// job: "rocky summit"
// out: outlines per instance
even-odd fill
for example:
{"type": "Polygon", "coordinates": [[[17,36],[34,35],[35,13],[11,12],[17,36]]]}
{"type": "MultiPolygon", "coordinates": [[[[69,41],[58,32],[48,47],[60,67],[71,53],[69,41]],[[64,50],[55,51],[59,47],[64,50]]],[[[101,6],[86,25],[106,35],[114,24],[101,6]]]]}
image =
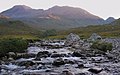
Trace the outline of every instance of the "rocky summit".
{"type": "MultiPolygon", "coordinates": [[[[101,42],[105,42],[105,46],[106,48],[106,43],[112,43],[112,50],[108,50],[106,51],[101,50],[95,46],[96,47],[92,47],[94,44],[95,40],[92,42],[86,41],[80,38],[78,35],[72,33],[67,36],[66,40],[41,40],[36,42],[30,43],[29,42],[29,46],[25,53],[18,53],[10,52],[9,51],[8,56],[2,57],[0,60],[0,75],[119,75],[120,73],[120,60],[119,62],[120,39],[112,38],[113,39],[109,38],[99,40],[101,44],[101,42]],[[75,47],[73,46],[77,45],[80,47],[75,47]]],[[[101,47],[102,47],[100,43],[99,45],[101,47]]]]}

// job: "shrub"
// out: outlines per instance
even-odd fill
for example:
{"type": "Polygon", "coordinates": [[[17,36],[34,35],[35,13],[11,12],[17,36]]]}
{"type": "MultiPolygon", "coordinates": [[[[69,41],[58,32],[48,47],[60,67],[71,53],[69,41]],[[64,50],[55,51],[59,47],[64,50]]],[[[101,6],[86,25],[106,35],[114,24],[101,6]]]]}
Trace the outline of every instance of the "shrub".
{"type": "Polygon", "coordinates": [[[7,54],[5,53],[12,52],[24,52],[25,50],[26,48],[27,50],[28,42],[27,41],[19,38],[14,38],[10,39],[4,39],[0,40],[0,53],[7,54]]]}
{"type": "Polygon", "coordinates": [[[41,37],[46,38],[44,37],[52,36],[56,36],[57,34],[56,30],[52,29],[51,30],[47,30],[41,34],[41,37]]]}
{"type": "Polygon", "coordinates": [[[107,52],[108,49],[109,51],[112,50],[113,47],[111,43],[103,42],[96,41],[98,42],[94,42],[91,47],[91,48],[100,50],[106,52],[107,52]]]}

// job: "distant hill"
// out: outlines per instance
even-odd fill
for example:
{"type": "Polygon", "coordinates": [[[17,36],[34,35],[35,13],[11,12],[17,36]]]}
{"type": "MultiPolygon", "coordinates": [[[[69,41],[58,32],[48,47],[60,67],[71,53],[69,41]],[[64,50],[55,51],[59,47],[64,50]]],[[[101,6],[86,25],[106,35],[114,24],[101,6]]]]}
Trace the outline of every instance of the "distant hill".
{"type": "Polygon", "coordinates": [[[11,37],[12,36],[16,36],[14,37],[21,36],[19,37],[24,36],[29,36],[33,37],[37,34],[39,34],[39,31],[36,30],[32,28],[20,21],[15,20],[5,19],[1,18],[3,19],[0,18],[0,35],[1,39],[3,37],[7,38],[5,37],[10,36],[11,37]]]}
{"type": "Polygon", "coordinates": [[[107,21],[107,22],[101,18],[97,16],[92,14],[85,10],[80,8],[71,7],[67,6],[55,6],[46,10],[40,9],[34,9],[30,7],[23,5],[17,5],[7,10],[2,12],[1,14],[5,15],[14,19],[20,20],[24,22],[25,23],[26,23],[31,27],[39,29],[66,29],[78,27],[82,26],[93,25],[103,24],[111,22],[112,20],[107,21]]]}
{"type": "Polygon", "coordinates": [[[68,30],[60,31],[58,36],[49,37],[52,38],[63,38],[69,34],[71,33],[75,33],[79,35],[81,38],[89,38],[90,37],[92,33],[96,33],[100,35],[104,38],[105,37],[120,37],[120,19],[118,19],[113,22],[109,24],[101,25],[94,26],[92,25],[84,27],[73,28],[68,30]]]}
{"type": "Polygon", "coordinates": [[[116,20],[114,17],[110,17],[106,19],[106,24],[108,24],[116,20]]]}
{"type": "Polygon", "coordinates": [[[112,25],[120,25],[120,18],[110,23],[112,25]]]}

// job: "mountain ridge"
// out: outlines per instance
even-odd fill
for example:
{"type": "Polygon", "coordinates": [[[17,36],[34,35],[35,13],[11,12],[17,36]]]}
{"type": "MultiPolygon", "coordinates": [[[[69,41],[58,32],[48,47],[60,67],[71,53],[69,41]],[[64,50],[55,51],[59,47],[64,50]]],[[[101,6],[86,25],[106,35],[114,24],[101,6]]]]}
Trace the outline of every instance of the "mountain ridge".
{"type": "Polygon", "coordinates": [[[5,15],[14,19],[16,19],[28,24],[29,25],[32,27],[36,28],[40,29],[38,28],[49,29],[66,29],[78,27],[82,26],[95,25],[104,24],[110,22],[111,20],[106,22],[105,20],[100,17],[90,13],[87,11],[81,8],[76,7],[64,6],[54,6],[50,8],[45,10],[43,9],[34,9],[25,5],[17,5],[5,11],[1,12],[1,14],[5,15]]]}

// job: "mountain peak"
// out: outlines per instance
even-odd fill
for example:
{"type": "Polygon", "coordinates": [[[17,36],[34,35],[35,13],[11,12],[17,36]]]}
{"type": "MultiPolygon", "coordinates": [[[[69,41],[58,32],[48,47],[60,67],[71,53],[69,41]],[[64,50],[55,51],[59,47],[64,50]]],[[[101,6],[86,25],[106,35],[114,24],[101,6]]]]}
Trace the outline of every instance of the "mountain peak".
{"type": "Polygon", "coordinates": [[[14,7],[13,5],[13,9],[27,9],[25,10],[29,9],[33,9],[31,7],[24,5],[15,5],[14,7]]]}
{"type": "Polygon", "coordinates": [[[113,17],[109,17],[105,20],[115,20],[115,18],[113,17]]]}
{"type": "Polygon", "coordinates": [[[110,23],[116,20],[114,17],[109,17],[106,19],[106,23],[110,23]]]}

